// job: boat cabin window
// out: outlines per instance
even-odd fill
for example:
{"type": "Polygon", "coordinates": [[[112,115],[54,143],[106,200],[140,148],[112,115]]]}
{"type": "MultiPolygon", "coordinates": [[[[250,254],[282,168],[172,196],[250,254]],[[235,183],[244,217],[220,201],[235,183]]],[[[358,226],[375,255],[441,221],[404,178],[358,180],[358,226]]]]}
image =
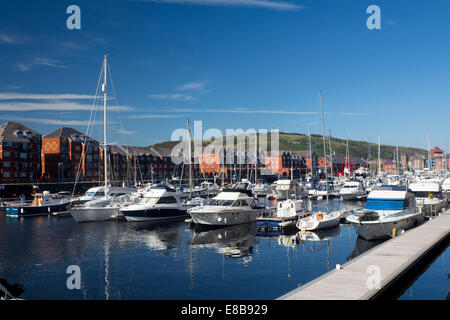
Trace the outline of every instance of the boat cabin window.
{"type": "Polygon", "coordinates": [[[157,203],[160,204],[164,204],[177,203],[176,199],[174,197],[170,196],[168,197],[161,197],[158,201],[157,203]]]}
{"type": "Polygon", "coordinates": [[[419,198],[432,198],[430,197],[437,198],[441,198],[441,194],[437,192],[414,192],[415,196],[419,198]]]}
{"type": "Polygon", "coordinates": [[[233,206],[237,207],[242,206],[247,206],[247,202],[244,200],[236,200],[233,204],[233,206]]]}
{"type": "Polygon", "coordinates": [[[233,203],[233,201],[229,200],[220,200],[212,199],[208,204],[208,205],[213,206],[231,206],[233,203]]]}
{"type": "Polygon", "coordinates": [[[101,196],[105,196],[105,194],[103,190],[100,190],[96,192],[95,195],[96,196],[100,197],[101,196]]]}

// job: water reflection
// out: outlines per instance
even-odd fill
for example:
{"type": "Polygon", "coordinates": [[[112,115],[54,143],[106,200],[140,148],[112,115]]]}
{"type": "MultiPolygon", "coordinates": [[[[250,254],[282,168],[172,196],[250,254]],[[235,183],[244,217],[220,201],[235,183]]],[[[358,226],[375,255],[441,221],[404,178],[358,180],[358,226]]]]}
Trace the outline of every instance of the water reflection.
{"type": "Polygon", "coordinates": [[[228,257],[240,258],[245,257],[250,257],[253,253],[253,248],[255,244],[256,230],[256,226],[253,222],[248,224],[244,224],[212,229],[194,229],[193,235],[189,242],[189,246],[192,248],[211,248],[215,249],[217,253],[223,254],[228,257]]]}
{"type": "Polygon", "coordinates": [[[329,240],[340,235],[340,226],[335,226],[337,227],[327,229],[312,231],[301,231],[297,233],[297,238],[298,236],[299,241],[305,242],[312,241],[324,241],[329,240]]]}
{"type": "Polygon", "coordinates": [[[355,258],[365,252],[379,245],[387,240],[387,239],[372,240],[370,241],[364,239],[360,237],[357,237],[354,248],[347,258],[348,262],[349,261],[355,258]]]}

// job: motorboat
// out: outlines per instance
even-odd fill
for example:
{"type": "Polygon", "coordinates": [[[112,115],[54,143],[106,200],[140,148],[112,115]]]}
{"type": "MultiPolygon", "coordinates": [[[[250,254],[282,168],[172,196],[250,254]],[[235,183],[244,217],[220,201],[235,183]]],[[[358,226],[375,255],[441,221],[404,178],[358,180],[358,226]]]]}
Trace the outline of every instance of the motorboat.
{"type": "Polygon", "coordinates": [[[337,197],[339,193],[339,191],[338,187],[331,182],[328,182],[328,187],[325,182],[323,182],[318,185],[316,189],[310,189],[308,193],[308,197],[311,199],[323,199],[327,197],[327,194],[329,198],[337,197]]]}
{"type": "Polygon", "coordinates": [[[342,199],[345,200],[358,200],[363,198],[368,194],[365,190],[363,182],[360,180],[348,180],[350,181],[346,181],[340,190],[339,194],[342,199]]]}
{"type": "Polygon", "coordinates": [[[257,183],[259,184],[254,184],[251,189],[254,196],[257,197],[267,197],[267,195],[271,194],[271,189],[269,185],[262,183],[257,183]]]}
{"type": "Polygon", "coordinates": [[[442,189],[439,181],[435,180],[423,180],[409,184],[409,189],[414,193],[416,200],[417,205],[421,211],[429,215],[435,215],[439,213],[443,208],[447,207],[448,203],[447,196],[442,193],[442,189]]]}
{"type": "Polygon", "coordinates": [[[281,180],[277,180],[275,183],[275,188],[276,196],[277,200],[285,200],[293,198],[302,198],[307,196],[308,194],[299,183],[293,180],[283,179],[281,180]]]}
{"type": "Polygon", "coordinates": [[[70,198],[62,196],[61,194],[52,194],[48,191],[44,191],[41,193],[33,193],[33,201],[30,203],[23,203],[21,202],[11,203],[6,206],[6,215],[10,217],[42,216],[54,214],[54,213],[67,212],[70,202],[70,198]]]}
{"type": "Polygon", "coordinates": [[[303,206],[303,200],[292,200],[291,199],[287,200],[278,202],[275,214],[272,216],[261,216],[257,218],[256,223],[257,227],[265,229],[278,228],[282,229],[290,227],[295,227],[296,222],[300,218],[306,217],[307,213],[303,206]]]}
{"type": "Polygon", "coordinates": [[[188,209],[188,212],[192,218],[192,222],[199,225],[220,226],[234,225],[239,224],[253,222],[262,212],[264,208],[259,206],[252,194],[251,190],[243,189],[227,188],[229,189],[223,189],[217,196],[213,198],[205,205],[188,209]]]}
{"type": "Polygon", "coordinates": [[[328,212],[320,211],[307,216],[307,218],[299,219],[296,224],[297,228],[303,231],[310,231],[326,229],[335,227],[339,225],[341,218],[341,211],[336,211],[328,212]]]}
{"type": "Polygon", "coordinates": [[[72,216],[76,222],[100,221],[104,221],[112,219],[118,217],[120,214],[119,209],[124,205],[130,201],[131,192],[127,194],[109,194],[107,198],[102,198],[89,201],[82,204],[73,206],[69,209],[72,216]]]}
{"type": "Polygon", "coordinates": [[[446,178],[442,183],[442,187],[441,185],[442,191],[442,192],[447,198],[448,200],[450,197],[450,177],[448,178],[446,178]]]}
{"type": "MultiPolygon", "coordinates": [[[[72,202],[73,205],[77,205],[85,203],[89,201],[105,199],[105,185],[101,186],[90,188],[81,196],[73,199],[72,202]]],[[[132,187],[115,187],[109,186],[108,191],[109,195],[113,197],[129,194],[136,192],[138,188],[132,187]]]]}
{"type": "Polygon", "coordinates": [[[390,238],[421,223],[424,219],[424,215],[416,205],[416,200],[414,194],[404,186],[383,185],[374,189],[368,196],[367,201],[364,208],[355,210],[346,218],[347,222],[351,223],[356,230],[359,236],[367,240],[372,240],[390,238]]]}
{"type": "Polygon", "coordinates": [[[148,192],[141,194],[141,197],[135,200],[134,204],[125,205],[119,209],[121,215],[128,221],[160,221],[187,217],[187,206],[182,203],[183,193],[171,187],[164,184],[160,184],[151,188],[148,192]]]}

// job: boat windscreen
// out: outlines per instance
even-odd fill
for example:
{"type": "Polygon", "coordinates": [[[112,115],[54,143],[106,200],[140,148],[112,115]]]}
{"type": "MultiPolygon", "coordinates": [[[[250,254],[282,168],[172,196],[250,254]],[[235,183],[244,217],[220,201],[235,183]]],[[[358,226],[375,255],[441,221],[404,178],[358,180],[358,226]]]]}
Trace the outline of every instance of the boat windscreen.
{"type": "Polygon", "coordinates": [[[230,206],[232,205],[234,201],[228,200],[219,200],[213,199],[207,203],[209,204],[207,205],[214,206],[230,206]]]}

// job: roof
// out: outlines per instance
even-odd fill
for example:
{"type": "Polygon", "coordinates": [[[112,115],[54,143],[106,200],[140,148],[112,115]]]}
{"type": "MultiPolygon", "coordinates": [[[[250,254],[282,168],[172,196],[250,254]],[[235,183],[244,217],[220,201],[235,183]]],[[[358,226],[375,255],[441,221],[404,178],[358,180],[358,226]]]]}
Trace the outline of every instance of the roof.
{"type": "Polygon", "coordinates": [[[6,122],[0,126],[0,139],[3,140],[13,141],[20,142],[27,142],[31,139],[29,138],[20,138],[15,135],[15,132],[19,131],[24,132],[29,131],[35,137],[41,137],[41,134],[36,131],[29,128],[20,123],[16,122],[6,122]]]}
{"type": "Polygon", "coordinates": [[[85,134],[73,128],[69,127],[61,127],[43,136],[43,138],[47,138],[66,137],[64,138],[70,137],[70,136],[75,134],[80,136],[84,136],[85,134]]]}

